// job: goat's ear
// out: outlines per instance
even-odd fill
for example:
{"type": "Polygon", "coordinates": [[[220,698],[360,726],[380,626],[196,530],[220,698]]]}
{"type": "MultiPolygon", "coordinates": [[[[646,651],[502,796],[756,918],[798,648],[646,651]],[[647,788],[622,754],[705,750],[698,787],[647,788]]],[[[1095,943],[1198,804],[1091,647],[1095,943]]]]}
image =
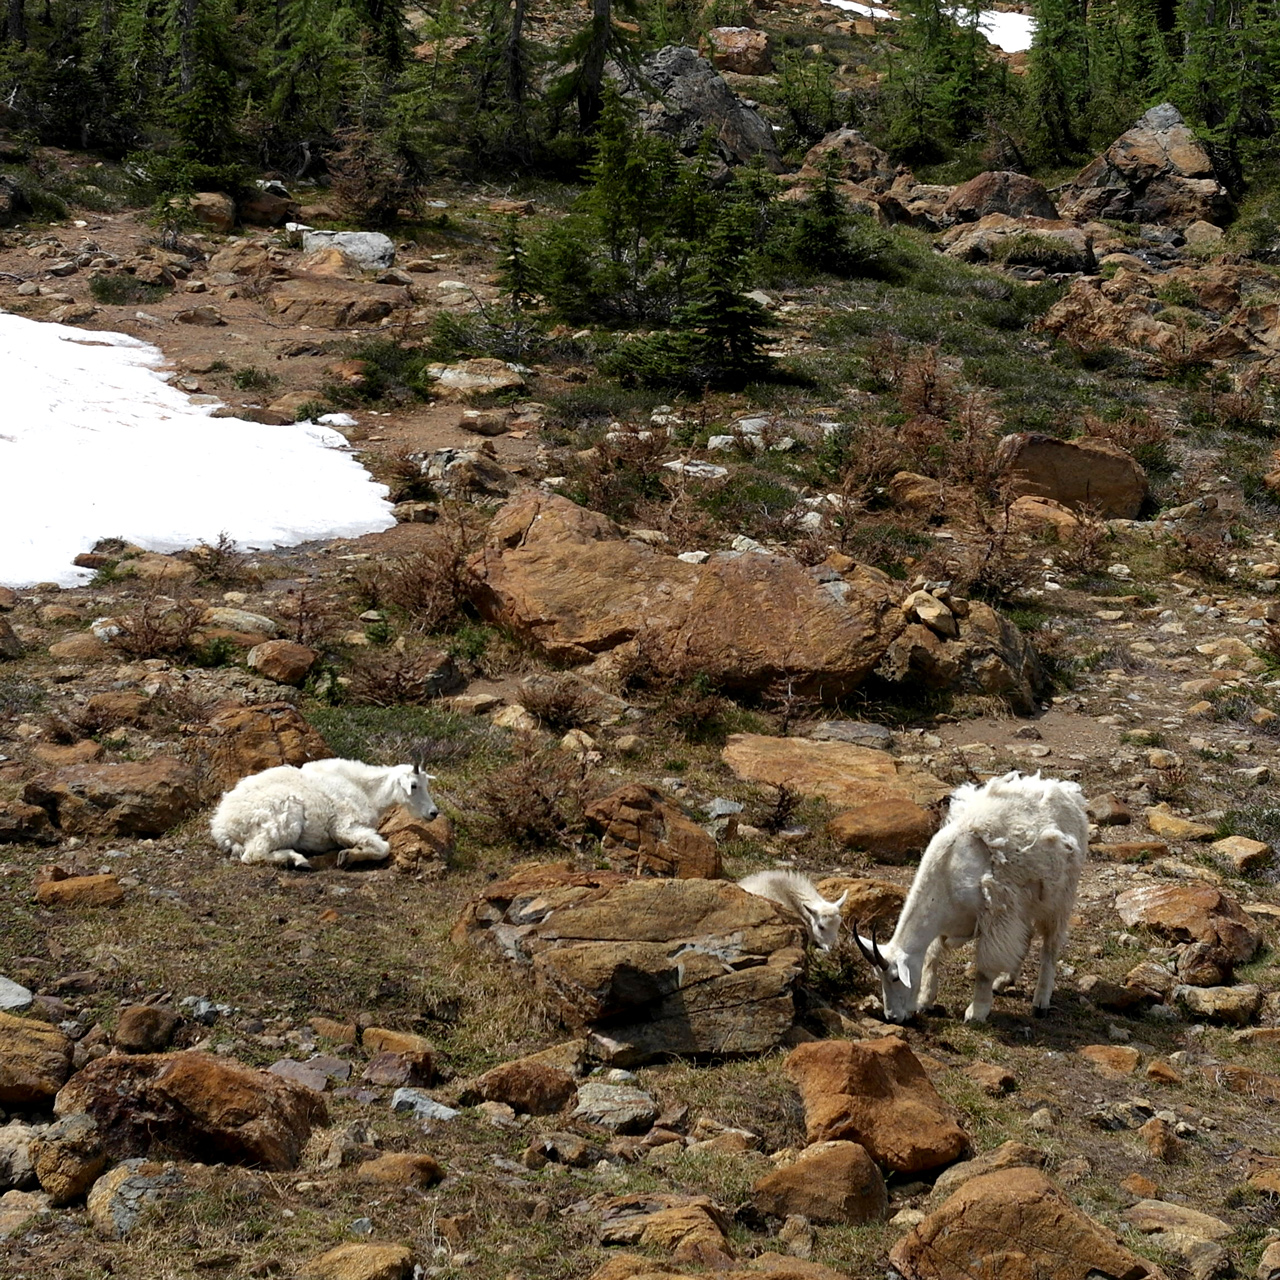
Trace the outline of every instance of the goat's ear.
{"type": "Polygon", "coordinates": [[[908,988],[913,988],[913,982],[911,972],[907,957],[903,956],[897,961],[896,968],[898,980],[904,986],[908,988]]]}

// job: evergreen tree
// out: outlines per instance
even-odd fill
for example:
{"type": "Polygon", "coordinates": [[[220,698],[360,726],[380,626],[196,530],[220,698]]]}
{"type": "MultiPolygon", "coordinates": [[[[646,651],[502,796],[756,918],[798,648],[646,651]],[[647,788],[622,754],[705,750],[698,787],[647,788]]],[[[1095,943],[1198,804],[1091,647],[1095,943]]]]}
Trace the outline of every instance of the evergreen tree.
{"type": "Polygon", "coordinates": [[[1086,0],[1034,0],[1035,31],[1029,57],[1027,124],[1035,153],[1044,159],[1073,155],[1087,146],[1087,116],[1090,104],[1090,63],[1086,0]]]}

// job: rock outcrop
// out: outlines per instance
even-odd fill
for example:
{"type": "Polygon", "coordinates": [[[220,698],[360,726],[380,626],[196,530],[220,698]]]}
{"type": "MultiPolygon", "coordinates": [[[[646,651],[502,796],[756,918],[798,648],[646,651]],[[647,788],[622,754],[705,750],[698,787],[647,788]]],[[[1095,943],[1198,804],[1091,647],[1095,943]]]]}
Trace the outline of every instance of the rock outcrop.
{"type": "Polygon", "coordinates": [[[722,872],[719,851],[714,839],[680,810],[679,806],[651,785],[632,782],[586,807],[585,816],[590,827],[601,837],[601,852],[616,869],[647,875],[681,878],[720,878],[722,872]]]}
{"type": "Polygon", "coordinates": [[[1121,893],[1116,900],[1116,908],[1125,924],[1131,927],[1143,925],[1159,935],[1175,942],[1202,942],[1222,947],[1236,964],[1246,963],[1253,957],[1260,940],[1259,930],[1235,901],[1215,887],[1206,883],[1182,883],[1144,885],[1121,893]]]}
{"type": "Polygon", "coordinates": [[[197,781],[191,769],[178,759],[157,756],[143,763],[98,763],[79,765],[36,776],[24,787],[23,800],[46,809],[54,823],[67,835],[113,835],[146,837],[161,835],[193,812],[199,801],[197,781]]]}
{"type": "Polygon", "coordinates": [[[890,1263],[907,1280],[949,1280],[961,1276],[978,1280],[1029,1280],[1052,1277],[1056,1280],[1081,1280],[1101,1276],[1139,1280],[1164,1280],[1159,1268],[1125,1248],[1114,1235],[1084,1214],[1038,1169],[1015,1166],[969,1179],[937,1210],[903,1236],[890,1253],[890,1263]]]}
{"type": "Polygon", "coordinates": [[[797,795],[825,800],[837,808],[850,809],[861,805],[890,801],[903,801],[923,807],[949,794],[950,787],[918,766],[901,763],[888,752],[847,742],[775,737],[756,734],[733,734],[720,754],[723,761],[740,780],[786,788],[797,795]]]}
{"type": "Polygon", "coordinates": [[[54,1110],[60,1118],[83,1113],[94,1117],[105,1146],[116,1156],[173,1156],[206,1162],[241,1163],[279,1170],[295,1168],[314,1124],[328,1124],[321,1095],[302,1085],[198,1050],[179,1053],[129,1056],[112,1055],[94,1060],[78,1072],[58,1094],[54,1110]]]}
{"type": "Polygon", "coordinates": [[[671,1055],[701,1057],[762,1052],[778,1045],[795,1018],[794,989],[803,964],[803,930],[772,903],[724,881],[647,879],[633,880],[611,872],[579,873],[555,865],[521,869],[508,881],[490,885],[454,929],[455,940],[488,934],[512,958],[530,967],[536,986],[567,1027],[590,1034],[596,1055],[623,1066],[671,1055]]]}
{"type": "Polygon", "coordinates": [[[1132,128],[1120,136],[1105,152],[1080,171],[1058,200],[1063,216],[1082,219],[1108,219],[1181,226],[1197,221],[1223,225],[1233,212],[1227,191],[1216,178],[1210,156],[1172,104],[1164,103],[1148,110],[1132,128]]]}
{"type": "Polygon", "coordinates": [[[791,679],[795,691],[830,698],[856,689],[904,625],[890,578],[860,565],[843,575],[820,567],[811,569],[781,555],[720,552],[701,565],[689,564],[627,539],[609,519],[558,496],[530,492],[497,512],[483,550],[470,563],[476,582],[473,600],[487,619],[511,627],[555,662],[584,663],[605,655],[617,665],[641,657],[669,676],[695,670],[731,689],[759,691],[779,679],[791,679]]]}
{"type": "MultiPolygon", "coordinates": [[[[636,90],[660,95],[653,109],[641,113],[640,122],[642,129],[670,138],[683,153],[695,154],[708,128],[713,134],[715,151],[726,164],[742,164],[759,154],[768,168],[777,174],[785,169],[770,125],[752,108],[744,106],[712,64],[689,47],[671,45],[656,51],[639,63],[636,90]]],[[[615,67],[615,76],[621,78],[623,73],[615,67]]]]}
{"type": "Polygon", "coordinates": [[[1135,519],[1148,492],[1145,471],[1127,451],[1107,440],[1089,437],[1067,441],[1035,433],[1014,433],[1002,439],[996,463],[1011,494],[1049,498],[1073,510],[1093,511],[1105,518],[1135,519]]]}
{"type": "Polygon", "coordinates": [[[0,1105],[6,1108],[45,1109],[71,1074],[73,1044],[60,1030],[46,1022],[0,1013],[0,1105]]]}
{"type": "Polygon", "coordinates": [[[802,1045],[788,1057],[785,1069],[800,1091],[809,1143],[848,1139],[861,1144],[880,1166],[898,1173],[917,1173],[949,1164],[969,1153],[969,1140],[951,1107],[941,1099],[909,1045],[894,1035],[863,1041],[824,1041],[802,1045]]]}
{"type": "Polygon", "coordinates": [[[973,222],[992,214],[1001,214],[1013,218],[1029,217],[1047,220],[1058,220],[1058,212],[1042,183],[1023,174],[1007,171],[990,171],[979,174],[954,189],[945,206],[945,213],[958,222],[973,222]]]}

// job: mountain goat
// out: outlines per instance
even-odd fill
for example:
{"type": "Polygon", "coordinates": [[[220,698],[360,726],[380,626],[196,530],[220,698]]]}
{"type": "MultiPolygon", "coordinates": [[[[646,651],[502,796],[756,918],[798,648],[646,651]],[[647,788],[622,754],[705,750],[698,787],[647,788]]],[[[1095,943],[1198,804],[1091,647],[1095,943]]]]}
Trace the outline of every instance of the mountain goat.
{"type": "Polygon", "coordinates": [[[223,795],[211,821],[212,836],[219,849],[247,863],[266,863],[304,868],[310,866],[305,854],[340,850],[338,864],[385,859],[392,850],[376,829],[386,811],[401,804],[419,818],[432,819],[439,813],[427,784],[433,777],[412,764],[378,767],[347,759],[326,759],[298,766],[277,766],[243,778],[223,795]]]}
{"type": "Polygon", "coordinates": [[[975,941],[974,996],[964,1016],[966,1022],[984,1022],[990,1012],[994,985],[1007,986],[1020,971],[1035,932],[1043,940],[1039,974],[1033,1000],[1033,1014],[1043,1017],[1049,1010],[1055,979],[1055,965],[1065,940],[1088,845],[1088,820],[1081,788],[1074,783],[1022,775],[1015,771],[981,785],[965,784],[952,793],[948,820],[927,845],[892,938],[882,946],[854,931],[857,944],[865,958],[880,970],[885,1019],[900,1024],[936,1000],[942,950],[975,941]]]}
{"type": "Polygon", "coordinates": [[[752,873],[737,882],[739,887],[750,893],[770,899],[795,914],[804,922],[812,940],[823,951],[829,951],[836,942],[841,921],[841,909],[848,891],[834,902],[823,897],[806,877],[796,872],[775,870],[752,873]]]}

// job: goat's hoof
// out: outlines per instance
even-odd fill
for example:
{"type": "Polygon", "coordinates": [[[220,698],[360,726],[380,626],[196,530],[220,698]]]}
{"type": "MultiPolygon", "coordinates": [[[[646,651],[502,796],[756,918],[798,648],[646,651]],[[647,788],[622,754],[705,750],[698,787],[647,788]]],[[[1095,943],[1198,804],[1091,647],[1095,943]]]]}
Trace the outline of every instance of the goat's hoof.
{"type": "Polygon", "coordinates": [[[1051,1006],[1044,1006],[1044,1007],[1033,1005],[1032,1010],[1033,1017],[1038,1018],[1045,1018],[1049,1016],[1051,1012],[1051,1006]]]}

